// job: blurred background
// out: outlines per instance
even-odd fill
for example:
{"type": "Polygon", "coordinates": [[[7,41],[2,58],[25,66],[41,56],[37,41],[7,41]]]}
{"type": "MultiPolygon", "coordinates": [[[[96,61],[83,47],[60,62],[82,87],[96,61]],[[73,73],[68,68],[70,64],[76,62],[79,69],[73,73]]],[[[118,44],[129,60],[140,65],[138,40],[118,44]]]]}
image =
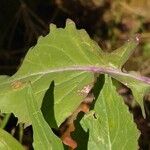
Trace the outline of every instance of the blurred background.
{"type": "MultiPolygon", "coordinates": [[[[150,77],[150,0],[1,0],[0,3],[0,74],[13,75],[17,71],[19,67],[22,62],[25,55],[30,48],[35,45],[39,36],[46,36],[49,32],[49,26],[51,22],[57,25],[57,27],[65,27],[65,23],[67,18],[72,19],[75,23],[78,29],[84,28],[93,40],[95,40],[104,51],[110,52],[119,47],[124,43],[131,37],[136,35],[138,33],[140,34],[141,40],[139,45],[130,59],[125,65],[125,69],[129,71],[133,70],[145,76],[150,77]]],[[[10,132],[15,128],[13,132],[14,136],[19,139],[19,135],[23,128],[23,124],[16,127],[17,119],[9,115],[5,115],[1,114],[1,121],[4,117],[8,122],[5,129],[10,132]]],[[[140,122],[138,120],[137,124],[145,124],[141,126],[143,134],[140,138],[141,145],[141,149],[145,150],[150,148],[150,128],[148,125],[149,122],[140,122]]],[[[26,130],[21,137],[25,136],[23,139],[25,145],[29,148],[32,142],[32,129],[31,128],[26,130]]],[[[150,114],[148,119],[150,120],[150,114]]]]}
{"type": "Polygon", "coordinates": [[[11,75],[15,73],[17,69],[29,48],[35,45],[39,36],[44,36],[50,32],[49,27],[50,23],[53,23],[57,25],[57,27],[65,27],[65,22],[68,17],[73,20],[79,29],[83,28],[86,30],[93,40],[97,41],[101,48],[105,51],[110,51],[120,46],[128,39],[133,36],[137,33],[141,33],[141,41],[139,46],[135,52],[132,58],[126,65],[126,69],[138,71],[142,74],[146,76],[150,76],[150,0],[83,0],[41,0],[1,0],[0,3],[0,74],[6,74],[11,75]]]}

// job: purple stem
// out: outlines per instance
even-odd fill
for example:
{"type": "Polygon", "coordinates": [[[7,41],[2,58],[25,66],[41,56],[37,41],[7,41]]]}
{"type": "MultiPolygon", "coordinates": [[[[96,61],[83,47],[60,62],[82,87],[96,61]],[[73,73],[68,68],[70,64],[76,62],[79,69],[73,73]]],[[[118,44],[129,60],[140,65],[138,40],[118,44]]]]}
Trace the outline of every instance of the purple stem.
{"type": "Polygon", "coordinates": [[[19,77],[15,78],[15,77],[11,79],[8,81],[2,83],[1,85],[4,84],[6,84],[10,82],[10,81],[15,82],[17,79],[17,81],[20,80],[33,76],[40,75],[45,75],[45,74],[61,72],[68,71],[82,71],[96,73],[106,74],[110,74],[113,77],[119,80],[119,79],[118,75],[119,76],[129,77],[134,80],[140,81],[149,85],[150,85],[150,78],[138,75],[134,75],[127,73],[123,72],[120,70],[116,68],[104,67],[87,66],[70,66],[66,67],[60,68],[55,69],[57,68],[51,68],[45,71],[37,72],[31,74],[30,72],[29,74],[19,77]]]}
{"type": "Polygon", "coordinates": [[[64,68],[52,69],[42,72],[35,73],[30,75],[33,75],[44,74],[57,72],[72,71],[84,71],[96,73],[100,73],[105,74],[103,73],[109,74],[113,76],[114,75],[118,75],[123,76],[130,77],[136,80],[138,80],[147,84],[150,84],[150,78],[138,75],[134,75],[122,72],[123,71],[116,69],[118,68],[103,67],[87,66],[72,66],[64,68]]]}

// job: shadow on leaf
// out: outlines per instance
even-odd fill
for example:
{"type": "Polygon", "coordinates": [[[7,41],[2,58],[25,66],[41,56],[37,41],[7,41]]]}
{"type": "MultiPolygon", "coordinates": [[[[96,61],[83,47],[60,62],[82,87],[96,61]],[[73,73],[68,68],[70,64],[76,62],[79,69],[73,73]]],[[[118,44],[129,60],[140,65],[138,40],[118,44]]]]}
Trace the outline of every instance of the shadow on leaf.
{"type": "Polygon", "coordinates": [[[55,85],[54,81],[52,81],[48,89],[45,94],[45,96],[44,96],[42,105],[41,110],[46,121],[48,123],[51,128],[53,128],[57,129],[58,127],[55,119],[54,110],[54,89],[55,85]]]}
{"type": "MultiPolygon", "coordinates": [[[[77,146],[76,150],[84,150],[82,149],[87,150],[88,148],[89,132],[90,130],[89,129],[86,131],[85,131],[80,123],[79,123],[82,119],[85,113],[81,112],[80,112],[77,117],[77,118],[74,122],[75,128],[75,132],[72,133],[72,136],[75,141],[76,141],[78,146],[77,146]]],[[[98,78],[96,74],[96,81],[92,90],[92,92],[94,95],[95,99],[92,103],[90,107],[90,110],[93,110],[95,105],[95,103],[97,99],[104,84],[104,75],[99,75],[98,78]]]]}

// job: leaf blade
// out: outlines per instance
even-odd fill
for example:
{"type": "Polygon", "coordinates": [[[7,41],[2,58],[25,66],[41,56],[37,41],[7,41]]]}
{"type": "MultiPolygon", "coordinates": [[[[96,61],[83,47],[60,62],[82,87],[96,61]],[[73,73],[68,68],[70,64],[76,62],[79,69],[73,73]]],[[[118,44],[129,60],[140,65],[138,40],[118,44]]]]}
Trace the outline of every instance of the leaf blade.
{"type": "MultiPolygon", "coordinates": [[[[3,77],[4,81],[0,85],[0,97],[1,95],[0,104],[0,108],[3,112],[8,113],[13,112],[19,119],[19,121],[31,123],[30,117],[28,115],[26,107],[24,107],[25,103],[24,95],[25,93],[24,85],[30,81],[32,84],[34,95],[37,100],[38,107],[41,108],[43,98],[51,82],[55,81],[54,98],[54,114],[56,118],[57,126],[59,126],[68,116],[72,114],[86,96],[86,94],[81,94],[82,89],[89,84],[92,85],[94,82],[94,73],[105,73],[109,74],[113,77],[117,76],[118,80],[120,80],[124,83],[126,83],[126,78],[125,74],[123,74],[118,66],[120,66],[122,62],[120,64],[121,56],[126,56],[126,60],[129,55],[121,49],[117,51],[117,55],[113,56],[116,58],[119,57],[117,61],[113,61],[112,54],[105,54],[99,47],[95,42],[93,42],[84,30],[77,30],[73,22],[67,21],[66,27],[64,29],[58,28],[54,25],[50,26],[51,33],[45,37],[39,38],[37,45],[32,49],[30,49],[23,62],[19,70],[12,77],[4,78],[3,77]],[[122,73],[125,78],[118,78],[122,73]],[[68,91],[71,91],[69,96],[68,91]],[[114,70],[112,74],[111,70],[114,70]]],[[[127,46],[127,52],[131,52],[130,46],[135,47],[136,43],[137,44],[135,40],[132,40],[127,46]]],[[[139,100],[142,107],[142,99],[139,100]]],[[[136,82],[140,79],[135,78],[136,82]]],[[[134,83],[133,86],[132,90],[134,91],[134,83]]],[[[143,91],[141,91],[143,96],[143,91]]],[[[148,89],[146,86],[146,90],[148,89]]]]}
{"type": "Polygon", "coordinates": [[[2,129],[0,127],[0,149],[5,150],[24,150],[23,146],[12,136],[8,133],[2,129]]]}
{"type": "Polygon", "coordinates": [[[33,136],[34,140],[33,147],[34,145],[35,150],[39,150],[43,149],[52,150],[56,148],[57,149],[63,150],[63,146],[61,140],[57,137],[54,134],[51,129],[48,125],[46,121],[44,119],[41,110],[38,108],[36,100],[34,97],[31,85],[29,84],[27,87],[27,95],[29,96],[26,96],[27,110],[28,108],[29,115],[31,118],[34,134],[33,136]]]}
{"type": "Polygon", "coordinates": [[[120,149],[126,149],[128,150],[133,149],[137,149],[137,145],[138,145],[137,141],[139,134],[137,129],[133,121],[133,119],[131,115],[128,111],[121,97],[117,94],[115,89],[110,78],[111,77],[106,77],[104,86],[96,102],[94,110],[85,117],[83,119],[81,123],[82,125],[86,130],[89,129],[90,133],[89,138],[88,149],[94,148],[96,150],[100,149],[104,150],[107,149],[111,150],[120,149]]]}
{"type": "Polygon", "coordinates": [[[111,53],[108,54],[108,58],[111,63],[112,61],[114,65],[121,69],[122,67],[129,58],[133,53],[135,49],[139,42],[139,36],[137,35],[136,34],[135,38],[132,38],[127,41],[124,45],[115,50],[111,53]]]}

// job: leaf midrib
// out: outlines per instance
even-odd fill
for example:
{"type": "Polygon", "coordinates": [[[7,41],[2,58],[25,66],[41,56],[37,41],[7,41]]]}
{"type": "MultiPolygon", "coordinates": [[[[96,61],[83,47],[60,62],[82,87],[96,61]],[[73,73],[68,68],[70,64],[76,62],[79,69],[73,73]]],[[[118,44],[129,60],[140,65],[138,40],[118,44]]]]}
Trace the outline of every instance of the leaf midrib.
{"type": "Polygon", "coordinates": [[[87,72],[98,73],[114,75],[118,75],[123,76],[130,77],[136,80],[140,81],[149,85],[150,85],[150,78],[147,77],[134,75],[122,72],[122,71],[116,68],[111,67],[107,67],[101,66],[103,67],[87,66],[69,66],[67,67],[55,68],[49,69],[45,71],[41,71],[19,77],[16,78],[15,75],[17,75],[17,73],[13,76],[11,77],[13,78],[10,77],[9,81],[4,82],[1,84],[0,85],[9,84],[7,83],[13,82],[34,76],[41,75],[45,75],[51,73],[63,72],[68,71],[83,71],[87,72]]]}

